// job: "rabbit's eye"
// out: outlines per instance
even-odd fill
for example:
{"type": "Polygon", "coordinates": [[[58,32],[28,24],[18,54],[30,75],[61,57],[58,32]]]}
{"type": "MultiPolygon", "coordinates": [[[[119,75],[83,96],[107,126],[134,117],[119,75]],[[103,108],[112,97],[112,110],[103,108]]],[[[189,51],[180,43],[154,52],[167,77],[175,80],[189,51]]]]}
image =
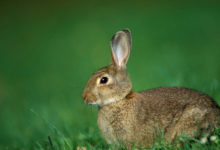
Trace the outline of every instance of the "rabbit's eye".
{"type": "Polygon", "coordinates": [[[108,82],[108,78],[106,77],[102,77],[100,81],[100,84],[104,84],[108,82]]]}

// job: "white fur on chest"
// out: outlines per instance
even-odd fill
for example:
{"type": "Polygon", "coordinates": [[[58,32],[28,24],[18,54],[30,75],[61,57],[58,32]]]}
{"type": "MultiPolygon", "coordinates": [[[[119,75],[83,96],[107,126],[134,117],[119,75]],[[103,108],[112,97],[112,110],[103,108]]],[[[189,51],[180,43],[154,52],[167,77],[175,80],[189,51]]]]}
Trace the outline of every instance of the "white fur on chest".
{"type": "Polygon", "coordinates": [[[120,100],[113,98],[109,98],[111,99],[107,99],[102,101],[98,101],[90,103],[90,104],[94,105],[103,106],[108,104],[113,103],[117,101],[118,101],[120,100]]]}

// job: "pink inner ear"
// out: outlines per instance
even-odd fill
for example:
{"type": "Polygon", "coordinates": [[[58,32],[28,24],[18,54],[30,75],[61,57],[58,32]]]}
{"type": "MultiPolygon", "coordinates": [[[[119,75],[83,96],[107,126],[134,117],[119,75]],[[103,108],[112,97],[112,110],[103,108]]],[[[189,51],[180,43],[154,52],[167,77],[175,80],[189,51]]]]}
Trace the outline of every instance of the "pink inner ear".
{"type": "Polygon", "coordinates": [[[123,63],[126,63],[126,60],[128,56],[128,53],[129,49],[125,39],[120,39],[122,40],[118,43],[119,44],[115,46],[115,50],[114,50],[118,61],[118,65],[121,66],[126,65],[123,63]]]}
{"type": "Polygon", "coordinates": [[[126,63],[128,59],[130,51],[130,42],[129,39],[131,38],[127,36],[130,36],[125,33],[126,32],[121,31],[119,32],[117,32],[113,37],[111,45],[112,46],[113,60],[114,60],[116,65],[123,68],[126,66],[126,63]]]}
{"type": "Polygon", "coordinates": [[[116,56],[118,61],[118,65],[121,66],[122,64],[122,62],[124,58],[124,56],[122,48],[119,44],[116,48],[116,56]]]}

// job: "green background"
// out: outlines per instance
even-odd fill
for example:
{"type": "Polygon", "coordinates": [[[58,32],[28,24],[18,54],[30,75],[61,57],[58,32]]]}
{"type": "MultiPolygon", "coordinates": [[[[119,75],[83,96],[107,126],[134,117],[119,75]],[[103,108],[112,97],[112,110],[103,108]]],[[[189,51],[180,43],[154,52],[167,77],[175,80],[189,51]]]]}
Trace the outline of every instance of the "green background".
{"type": "Polygon", "coordinates": [[[182,86],[203,91],[212,97],[220,104],[220,4],[214,1],[204,2],[187,2],[141,1],[136,1],[47,1],[22,1],[10,1],[0,2],[0,149],[20,148],[29,149],[48,147],[48,136],[58,144],[73,148],[79,145],[88,145],[96,147],[106,147],[106,144],[99,132],[96,124],[97,108],[85,105],[81,96],[87,81],[94,71],[110,63],[110,39],[115,32],[126,28],[130,28],[133,40],[133,46],[130,59],[127,66],[135,91],[139,91],[162,86],[182,86]]]}

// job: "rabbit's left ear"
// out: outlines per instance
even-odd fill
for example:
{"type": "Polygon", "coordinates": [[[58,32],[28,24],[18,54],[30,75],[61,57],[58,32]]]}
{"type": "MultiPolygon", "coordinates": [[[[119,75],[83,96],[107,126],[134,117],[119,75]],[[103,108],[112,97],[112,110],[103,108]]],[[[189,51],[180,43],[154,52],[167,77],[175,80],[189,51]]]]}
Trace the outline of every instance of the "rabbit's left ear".
{"type": "Polygon", "coordinates": [[[130,31],[127,29],[120,31],[115,34],[112,38],[111,42],[112,60],[111,64],[117,65],[115,66],[119,69],[124,69],[126,68],[126,64],[128,60],[130,54],[132,42],[131,35],[130,31]]]}

